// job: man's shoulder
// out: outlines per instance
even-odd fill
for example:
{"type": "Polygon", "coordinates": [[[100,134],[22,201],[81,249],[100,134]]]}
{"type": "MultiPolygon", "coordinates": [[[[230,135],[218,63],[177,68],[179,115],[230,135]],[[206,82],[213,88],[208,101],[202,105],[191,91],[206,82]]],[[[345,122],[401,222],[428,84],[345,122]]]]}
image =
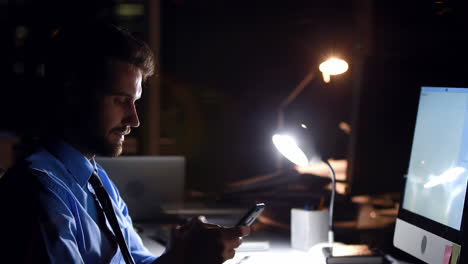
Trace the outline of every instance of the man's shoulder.
{"type": "Polygon", "coordinates": [[[65,167],[59,159],[58,159],[52,154],[46,150],[42,149],[35,152],[30,155],[20,162],[14,166],[11,174],[21,174],[15,176],[25,177],[25,174],[28,174],[30,180],[46,188],[51,189],[58,191],[62,191],[65,187],[67,185],[64,181],[65,177],[60,176],[69,173],[65,167]]]}
{"type": "Polygon", "coordinates": [[[33,153],[27,157],[26,156],[25,161],[29,163],[29,168],[40,171],[48,172],[61,171],[65,169],[61,161],[48,151],[44,149],[42,149],[38,151],[33,153]]]}
{"type": "Polygon", "coordinates": [[[62,177],[61,174],[65,173],[62,167],[54,157],[49,154],[43,153],[35,153],[22,160],[16,162],[14,166],[7,170],[0,180],[0,191],[5,195],[3,196],[21,198],[13,204],[26,204],[29,199],[37,200],[40,194],[45,198],[50,197],[54,199],[63,199],[66,197],[70,197],[73,193],[70,187],[69,177],[62,177]]]}

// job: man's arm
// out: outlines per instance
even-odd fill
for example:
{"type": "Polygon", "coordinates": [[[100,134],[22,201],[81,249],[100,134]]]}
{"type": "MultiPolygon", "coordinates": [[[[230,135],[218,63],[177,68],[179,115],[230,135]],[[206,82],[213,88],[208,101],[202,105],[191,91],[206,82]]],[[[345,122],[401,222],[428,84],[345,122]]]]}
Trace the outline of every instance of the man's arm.
{"type": "Polygon", "coordinates": [[[16,263],[31,263],[35,262],[42,263],[48,263],[48,258],[40,232],[39,219],[39,204],[37,192],[37,186],[29,170],[26,165],[20,164],[8,170],[0,180],[0,210],[2,214],[0,218],[0,262],[7,259],[16,263]]]}
{"type": "Polygon", "coordinates": [[[52,184],[45,185],[37,178],[43,176],[29,170],[11,171],[7,179],[1,179],[0,188],[1,192],[1,211],[8,217],[2,217],[1,224],[2,233],[1,240],[2,244],[0,257],[18,263],[84,263],[79,252],[74,234],[77,230],[73,217],[64,200],[60,198],[52,189],[60,187],[52,184]]]}
{"type": "MultiPolygon", "coordinates": [[[[47,210],[42,213],[39,220],[40,222],[40,233],[47,253],[51,263],[86,263],[81,254],[75,235],[76,231],[76,223],[73,217],[69,213],[64,210],[53,211],[47,210]]],[[[61,201],[52,202],[49,200],[48,206],[58,206],[59,209],[66,209],[61,206],[61,201]]]]}

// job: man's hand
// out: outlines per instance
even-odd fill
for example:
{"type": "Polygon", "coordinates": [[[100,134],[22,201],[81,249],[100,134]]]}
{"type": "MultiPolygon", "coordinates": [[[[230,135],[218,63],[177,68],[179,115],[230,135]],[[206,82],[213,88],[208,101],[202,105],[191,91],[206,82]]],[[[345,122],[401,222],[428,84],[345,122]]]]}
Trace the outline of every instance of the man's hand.
{"type": "Polygon", "coordinates": [[[189,222],[174,229],[170,244],[167,251],[172,263],[197,263],[220,264],[229,259],[233,258],[235,253],[234,249],[240,246],[243,236],[247,236],[250,232],[250,228],[246,226],[232,227],[228,228],[202,222],[199,218],[194,218],[189,222]]]}

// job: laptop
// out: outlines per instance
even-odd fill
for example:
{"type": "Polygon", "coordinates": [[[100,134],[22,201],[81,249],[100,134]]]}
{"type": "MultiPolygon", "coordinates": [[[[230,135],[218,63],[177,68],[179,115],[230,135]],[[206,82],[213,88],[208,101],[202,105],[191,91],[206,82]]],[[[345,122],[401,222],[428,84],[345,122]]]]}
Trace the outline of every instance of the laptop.
{"type": "Polygon", "coordinates": [[[158,218],[163,212],[168,211],[183,207],[184,197],[185,171],[185,158],[181,156],[121,156],[112,158],[106,157],[97,157],[96,160],[104,169],[117,187],[121,196],[126,203],[133,221],[148,221],[158,218]]]}

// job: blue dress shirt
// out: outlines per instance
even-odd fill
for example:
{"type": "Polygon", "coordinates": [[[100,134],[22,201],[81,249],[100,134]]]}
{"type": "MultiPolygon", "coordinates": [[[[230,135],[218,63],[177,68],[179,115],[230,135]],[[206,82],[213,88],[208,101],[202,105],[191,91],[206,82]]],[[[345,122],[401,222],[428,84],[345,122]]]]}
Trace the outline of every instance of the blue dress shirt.
{"type": "Polygon", "coordinates": [[[99,223],[104,220],[101,210],[97,212],[97,207],[93,196],[94,190],[88,181],[93,171],[96,171],[109,195],[123,234],[129,249],[136,263],[152,263],[157,259],[144,246],[139,236],[133,228],[126,204],[121,198],[117,189],[101,166],[86,157],[70,145],[62,141],[58,141],[47,148],[33,154],[27,158],[34,175],[39,181],[41,188],[39,196],[42,209],[40,216],[40,233],[44,241],[47,253],[52,263],[125,263],[115,240],[108,239],[112,229],[106,220],[107,231],[99,223]]]}

